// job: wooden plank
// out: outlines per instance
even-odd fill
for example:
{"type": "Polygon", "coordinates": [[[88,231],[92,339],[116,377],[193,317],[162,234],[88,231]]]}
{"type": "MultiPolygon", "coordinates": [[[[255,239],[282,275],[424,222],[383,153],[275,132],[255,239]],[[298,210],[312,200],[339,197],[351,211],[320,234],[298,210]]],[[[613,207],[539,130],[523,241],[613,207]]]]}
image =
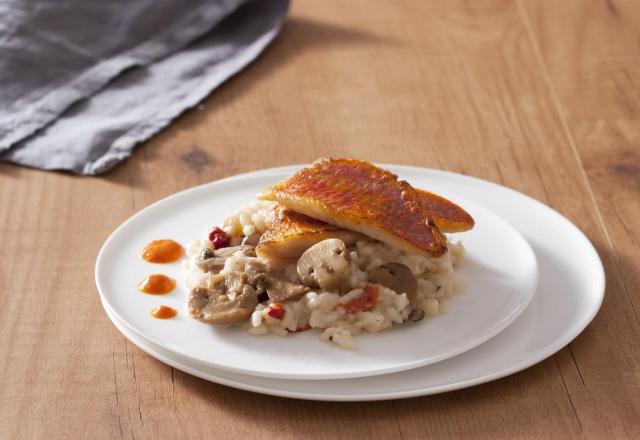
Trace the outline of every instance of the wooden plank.
{"type": "Polygon", "coordinates": [[[41,172],[2,165],[0,173],[0,199],[2,203],[2,237],[0,278],[1,282],[0,361],[1,380],[0,405],[3,410],[0,426],[0,438],[89,437],[99,432],[105,437],[112,433],[113,424],[107,414],[116,401],[113,392],[112,349],[115,340],[122,340],[105,319],[93,285],[92,263],[101,244],[112,228],[133,212],[129,201],[130,187],[118,181],[117,171],[111,179],[84,179],[67,175],[41,172]]]}
{"type": "Polygon", "coordinates": [[[574,151],[583,165],[590,187],[591,195],[597,203],[602,223],[606,226],[607,234],[598,249],[606,263],[609,286],[600,318],[587,331],[590,337],[578,339],[571,347],[572,363],[578,366],[577,374],[569,373],[568,389],[579,413],[584,414],[585,426],[597,436],[640,437],[639,365],[640,349],[637,342],[640,331],[638,316],[640,304],[640,238],[637,232],[640,226],[640,66],[638,43],[640,36],[640,3],[629,1],[610,0],[603,2],[579,2],[524,1],[522,11],[530,29],[533,43],[574,151]]]}
{"type": "MultiPolygon", "coordinates": [[[[134,153],[132,158],[102,178],[83,178],[0,165],[1,286],[0,359],[0,386],[0,437],[14,438],[172,438],[391,438],[454,438],[573,437],[635,434],[637,382],[637,333],[614,254],[604,255],[609,279],[607,304],[593,327],[559,355],[517,375],[486,385],[444,395],[393,402],[346,404],[296,401],[262,396],[212,384],[171,369],[129,344],[113,327],[102,311],[93,284],[93,266],[98,249],[113,228],[135,211],[178,190],[243,171],[309,161],[324,155],[363,157],[370,160],[441,168],[471,174],[511,186],[546,202],[576,222],[602,251],[609,249],[606,236],[538,54],[523,7],[507,1],[443,2],[411,0],[372,3],[361,0],[347,2],[302,0],[293,4],[292,16],[275,43],[256,63],[218,90],[199,109],[189,113],[134,153]],[[616,404],[605,408],[607,385],[620,397],[616,404]]],[[[566,26],[550,45],[575,31],[566,26]]],[[[614,181],[607,191],[619,191],[620,181],[614,181]]]]}

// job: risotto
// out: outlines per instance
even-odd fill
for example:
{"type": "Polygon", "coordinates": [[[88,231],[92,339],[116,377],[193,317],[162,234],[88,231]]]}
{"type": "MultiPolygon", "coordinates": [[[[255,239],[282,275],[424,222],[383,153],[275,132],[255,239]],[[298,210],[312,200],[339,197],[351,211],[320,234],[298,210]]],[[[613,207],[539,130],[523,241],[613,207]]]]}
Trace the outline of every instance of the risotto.
{"type": "Polygon", "coordinates": [[[462,285],[454,269],[464,260],[464,249],[461,243],[448,242],[446,254],[436,258],[408,253],[385,243],[362,236],[347,242],[337,239],[329,239],[315,245],[334,251],[330,265],[325,266],[326,281],[322,283],[320,268],[315,267],[319,285],[312,286],[305,282],[306,273],[301,267],[303,257],[275,262],[266,262],[255,254],[255,247],[268,227],[269,218],[278,203],[267,201],[255,201],[226,218],[221,228],[206,231],[204,237],[188,245],[185,264],[187,283],[192,292],[188,302],[191,316],[206,322],[221,324],[239,323],[251,335],[275,334],[280,335],[320,328],[322,339],[348,349],[356,348],[355,336],[364,331],[374,333],[408,321],[416,321],[448,312],[447,299],[462,289],[462,285]],[[224,284],[226,293],[216,298],[218,309],[224,309],[225,315],[217,321],[208,319],[207,310],[212,300],[212,291],[224,284]],[[275,289],[276,284],[286,295],[281,298],[275,289]]]}

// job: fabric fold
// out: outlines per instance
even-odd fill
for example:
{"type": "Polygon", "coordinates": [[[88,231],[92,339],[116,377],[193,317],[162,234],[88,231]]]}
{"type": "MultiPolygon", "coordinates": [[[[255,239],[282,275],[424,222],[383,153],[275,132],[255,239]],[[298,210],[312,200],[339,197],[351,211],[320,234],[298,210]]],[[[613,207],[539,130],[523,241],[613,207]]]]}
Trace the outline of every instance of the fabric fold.
{"type": "MultiPolygon", "coordinates": [[[[14,89],[0,93],[0,101],[5,103],[0,115],[0,160],[46,169],[68,170],[82,174],[96,174],[107,170],[130,155],[135,145],[151,137],[187,109],[196,105],[225,80],[251,62],[278,33],[288,9],[289,0],[207,2],[216,6],[204,13],[211,29],[194,41],[195,29],[177,31],[175,35],[148,40],[126,53],[136,55],[122,64],[122,56],[99,62],[69,83],[47,91],[46,87],[29,91],[25,85],[34,83],[33,77],[21,83],[22,95],[14,89]],[[5,102],[14,99],[9,109],[5,102]],[[168,55],[157,58],[162,52],[168,55]],[[191,44],[184,42],[190,38],[191,44]]],[[[69,47],[65,56],[87,58],[86,63],[94,61],[80,49],[69,47]]],[[[178,2],[201,13],[205,4],[178,2]]],[[[65,71],[54,75],[51,84],[59,78],[67,79],[70,75],[65,71]]],[[[132,14],[138,15],[149,6],[145,0],[132,14]]],[[[178,22],[188,21],[192,13],[179,16],[178,22]]],[[[165,20],[161,14],[145,23],[165,20]]],[[[65,39],[63,43],[69,46],[71,39],[65,39]]],[[[2,85],[8,82],[0,76],[2,85]]],[[[116,46],[126,43],[111,43],[116,46]]]]}

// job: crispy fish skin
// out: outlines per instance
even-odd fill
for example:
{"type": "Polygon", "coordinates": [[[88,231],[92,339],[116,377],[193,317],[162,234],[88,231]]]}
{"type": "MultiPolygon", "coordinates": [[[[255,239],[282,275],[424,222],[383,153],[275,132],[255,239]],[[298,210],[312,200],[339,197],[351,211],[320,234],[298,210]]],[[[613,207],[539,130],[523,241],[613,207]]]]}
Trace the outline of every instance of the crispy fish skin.
{"type": "Polygon", "coordinates": [[[415,188],[415,190],[423,207],[427,210],[438,228],[441,232],[450,233],[461,232],[469,230],[473,228],[475,223],[474,219],[462,208],[449,200],[443,197],[425,190],[415,188]]]}
{"type": "Polygon", "coordinates": [[[446,250],[446,240],[422,205],[416,192],[407,182],[398,180],[397,176],[368,162],[354,159],[319,159],[310,166],[298,172],[289,178],[273,186],[258,198],[276,200],[284,207],[330,224],[358,232],[395,246],[408,252],[434,257],[443,255],[446,250]]]}
{"type": "MultiPolygon", "coordinates": [[[[475,223],[474,219],[462,208],[456,204],[445,198],[436,194],[422,189],[414,188],[418,196],[423,207],[426,209],[440,231],[444,233],[451,233],[462,232],[470,230],[474,227],[475,223]]],[[[267,188],[260,197],[265,200],[276,200],[271,188],[267,188]]]]}
{"type": "Polygon", "coordinates": [[[306,249],[323,240],[331,238],[339,238],[347,244],[351,244],[365,237],[356,232],[347,230],[287,209],[278,204],[270,213],[267,223],[267,229],[262,235],[256,249],[256,253],[258,257],[271,260],[276,259],[289,259],[298,258],[306,249]]]}

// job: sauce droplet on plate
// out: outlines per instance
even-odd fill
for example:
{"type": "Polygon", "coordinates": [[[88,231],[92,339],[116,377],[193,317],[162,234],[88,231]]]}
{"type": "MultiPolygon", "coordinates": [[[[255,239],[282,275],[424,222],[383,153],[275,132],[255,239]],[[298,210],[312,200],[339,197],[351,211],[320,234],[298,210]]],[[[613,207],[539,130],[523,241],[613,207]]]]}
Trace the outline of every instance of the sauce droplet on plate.
{"type": "Polygon", "coordinates": [[[161,274],[153,274],[144,279],[138,286],[139,290],[144,293],[157,295],[164,294],[171,292],[176,286],[176,281],[168,276],[161,274]]]}
{"type": "Polygon", "coordinates": [[[171,307],[162,305],[152,309],[151,314],[154,318],[161,319],[169,319],[175,317],[177,314],[177,310],[171,307]]]}
{"type": "Polygon", "coordinates": [[[167,239],[163,239],[161,240],[154,240],[147,245],[143,250],[141,257],[145,260],[152,263],[168,263],[176,261],[182,257],[184,253],[184,249],[181,245],[173,240],[167,239]]]}

